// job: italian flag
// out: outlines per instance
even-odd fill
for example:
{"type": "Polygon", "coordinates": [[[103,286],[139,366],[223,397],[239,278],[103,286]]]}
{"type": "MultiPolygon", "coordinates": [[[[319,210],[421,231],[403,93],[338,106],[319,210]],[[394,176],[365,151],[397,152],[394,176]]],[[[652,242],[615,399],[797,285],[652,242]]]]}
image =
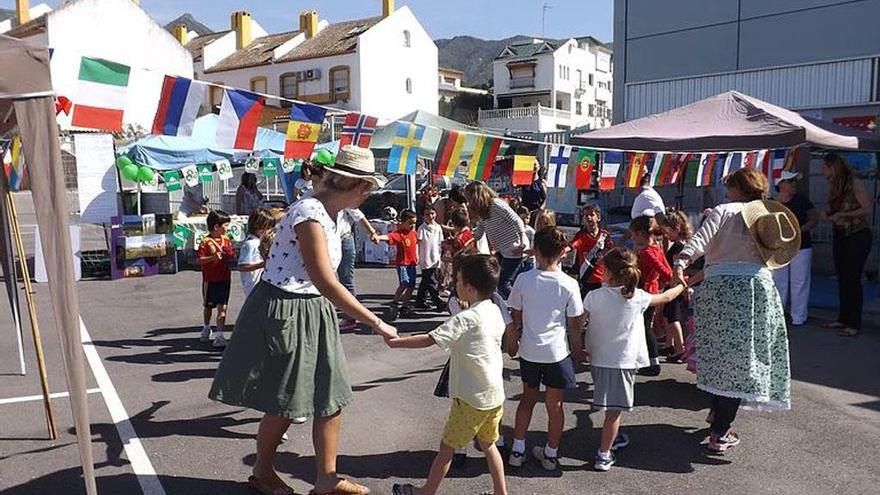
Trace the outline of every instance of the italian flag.
{"type": "Polygon", "coordinates": [[[77,99],[74,106],[72,121],[73,126],[78,127],[112,131],[121,131],[127,91],[131,69],[128,66],[100,59],[82,57],[80,66],[77,99]]]}

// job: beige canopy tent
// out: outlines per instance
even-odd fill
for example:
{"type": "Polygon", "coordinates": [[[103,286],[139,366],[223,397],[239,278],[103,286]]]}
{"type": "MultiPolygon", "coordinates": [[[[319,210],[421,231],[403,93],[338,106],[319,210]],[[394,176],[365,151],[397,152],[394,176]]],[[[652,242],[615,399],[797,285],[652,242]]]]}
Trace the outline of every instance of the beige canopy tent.
{"type": "Polygon", "coordinates": [[[92,456],[90,424],[86,390],[86,370],[80,335],[79,304],[70,245],[66,193],[49,67],[48,48],[32,46],[20,40],[0,35],[0,134],[5,134],[17,126],[21,135],[25,157],[28,164],[32,195],[45,256],[50,295],[55,319],[62,346],[62,353],[87,493],[92,495],[97,493],[92,456]]]}

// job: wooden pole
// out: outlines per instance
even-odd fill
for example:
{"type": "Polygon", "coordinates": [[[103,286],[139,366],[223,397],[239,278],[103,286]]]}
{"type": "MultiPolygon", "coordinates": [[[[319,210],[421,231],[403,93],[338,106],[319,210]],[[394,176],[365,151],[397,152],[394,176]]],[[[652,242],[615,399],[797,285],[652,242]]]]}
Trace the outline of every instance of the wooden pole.
{"type": "Polygon", "coordinates": [[[32,289],[26,255],[17,218],[17,214],[11,192],[7,188],[5,198],[10,215],[15,246],[18,251],[25,293],[31,325],[42,392],[48,430],[50,439],[54,440],[58,438],[54,415],[50,398],[50,394],[41,337],[34,299],[34,294],[32,289]]]}

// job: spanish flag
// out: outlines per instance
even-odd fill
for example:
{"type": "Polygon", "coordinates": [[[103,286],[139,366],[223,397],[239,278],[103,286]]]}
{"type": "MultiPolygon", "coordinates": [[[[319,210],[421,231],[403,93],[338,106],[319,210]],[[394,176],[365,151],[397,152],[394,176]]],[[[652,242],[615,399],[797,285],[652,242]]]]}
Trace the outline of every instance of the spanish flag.
{"type": "Polygon", "coordinates": [[[625,177],[625,185],[629,188],[635,188],[639,187],[640,180],[644,176],[645,172],[648,155],[647,153],[628,153],[629,161],[625,177]]]}
{"type": "Polygon", "coordinates": [[[537,163],[536,157],[531,155],[515,155],[512,178],[512,186],[531,185],[533,182],[534,171],[537,163]]]}
{"type": "Polygon", "coordinates": [[[308,104],[294,103],[291,109],[285,144],[285,159],[310,159],[315,146],[320,134],[326,112],[324,108],[308,104]]]}
{"type": "Polygon", "coordinates": [[[436,169],[435,174],[441,176],[453,176],[458,165],[461,159],[462,152],[467,134],[454,130],[443,130],[441,137],[434,159],[436,169]]]}

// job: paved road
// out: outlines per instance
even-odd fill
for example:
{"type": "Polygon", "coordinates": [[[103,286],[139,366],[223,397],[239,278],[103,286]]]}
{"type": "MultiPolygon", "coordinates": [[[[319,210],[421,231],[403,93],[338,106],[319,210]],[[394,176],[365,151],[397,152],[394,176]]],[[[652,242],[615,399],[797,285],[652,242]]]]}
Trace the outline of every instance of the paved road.
{"type": "MultiPolygon", "coordinates": [[[[877,493],[880,477],[876,448],[880,443],[880,332],[876,322],[858,339],[840,339],[814,323],[791,331],[794,410],[780,414],[742,413],[737,426],[744,444],[722,458],[705,455],[705,398],[693,387],[694,378],[680,365],[669,365],[658,378],[639,378],[636,389],[637,411],[624,417],[624,426],[634,443],[619,455],[619,465],[605,475],[587,470],[598,442],[602,415],[590,411],[591,382],[589,374],[578,375],[580,388],[567,395],[566,427],[559,473],[546,473],[533,463],[508,476],[511,494],[637,493],[877,493]]],[[[251,467],[258,414],[213,403],[205,397],[220,354],[199,341],[199,275],[192,272],[139,280],[81,282],[82,317],[166,494],[251,494],[243,484],[251,467]]],[[[374,335],[348,334],[343,337],[356,396],[355,405],[346,410],[339,459],[340,471],[370,486],[377,493],[389,493],[391,484],[400,480],[419,481],[426,475],[443,427],[449,402],[430,395],[445,355],[435,350],[390,350],[374,335]]],[[[83,493],[68,402],[58,398],[54,403],[62,435],[58,441],[46,441],[40,401],[0,403],[0,493],[15,495],[83,493]]],[[[90,394],[93,442],[101,493],[139,494],[139,484],[101,393],[90,394]]],[[[0,307],[0,399],[40,393],[28,338],[30,375],[17,377],[14,341],[6,307],[0,307]]],[[[309,492],[313,458],[307,425],[292,427],[277,467],[300,493],[309,492]]],[[[65,383],[45,285],[36,287],[53,391],[64,391],[65,383]]],[[[492,488],[483,459],[474,452],[466,469],[452,473],[443,491],[450,494],[476,493],[492,488]]],[[[396,278],[389,269],[359,269],[357,274],[364,301],[376,309],[389,298],[396,278]]],[[[516,362],[507,362],[505,426],[509,436],[520,386],[516,362]]],[[[530,445],[543,443],[546,415],[538,407],[528,439],[530,445]]],[[[438,317],[399,325],[403,332],[421,332],[436,325],[438,317]]],[[[234,283],[232,316],[237,314],[242,294],[234,283]]]]}

